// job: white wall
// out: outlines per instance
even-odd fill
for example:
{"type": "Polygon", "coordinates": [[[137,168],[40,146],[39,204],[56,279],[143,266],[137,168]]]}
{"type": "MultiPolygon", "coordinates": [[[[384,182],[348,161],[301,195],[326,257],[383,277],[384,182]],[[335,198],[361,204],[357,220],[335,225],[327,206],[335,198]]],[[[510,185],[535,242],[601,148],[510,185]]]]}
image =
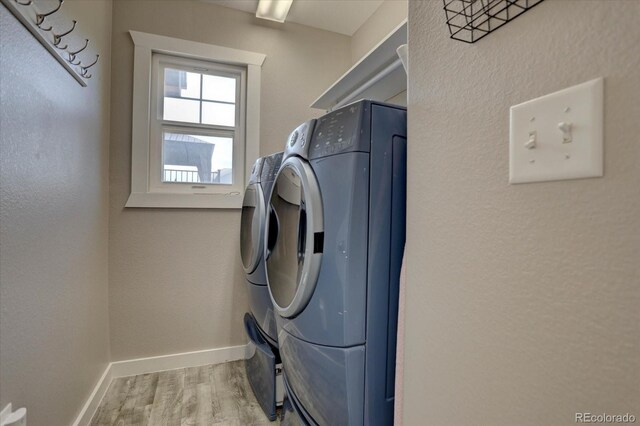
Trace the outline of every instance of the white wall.
{"type": "Polygon", "coordinates": [[[289,131],[303,121],[320,113],[307,106],[350,66],[350,37],[289,23],[282,25],[259,20],[250,14],[198,1],[146,1],[128,0],[114,2],[113,29],[113,45],[110,227],[110,308],[112,353],[115,360],[242,344],[245,340],[241,317],[248,308],[244,277],[239,256],[240,210],[124,209],[130,188],[131,122],[133,47],[128,31],[136,30],[263,53],[267,55],[262,74],[261,121],[260,143],[262,155],[282,150],[289,131]]]}
{"type": "Polygon", "coordinates": [[[547,0],[473,45],[449,39],[441,1],[418,1],[409,3],[409,146],[407,272],[404,421],[408,425],[572,425],[576,412],[619,414],[630,412],[640,418],[640,126],[640,1],[547,0]],[[508,136],[509,106],[601,76],[605,77],[605,178],[508,186],[508,136]]]}
{"type": "Polygon", "coordinates": [[[10,402],[16,407],[27,406],[29,425],[69,425],[76,416],[109,361],[108,310],[108,157],[111,1],[82,1],[70,0],[63,5],[65,16],[78,20],[77,32],[90,38],[92,51],[100,53],[100,61],[92,70],[93,77],[86,88],[81,87],[67,72],[4,7],[0,6],[0,176],[0,409],[10,402]]]}

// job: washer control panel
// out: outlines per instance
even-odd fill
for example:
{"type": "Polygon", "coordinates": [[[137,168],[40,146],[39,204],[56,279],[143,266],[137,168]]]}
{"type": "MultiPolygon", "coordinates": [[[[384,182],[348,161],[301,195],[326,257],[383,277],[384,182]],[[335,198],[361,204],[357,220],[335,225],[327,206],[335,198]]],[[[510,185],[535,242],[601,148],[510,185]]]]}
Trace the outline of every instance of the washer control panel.
{"type": "Polygon", "coordinates": [[[262,171],[263,162],[264,158],[260,157],[255,162],[251,170],[251,173],[249,179],[249,183],[255,183],[260,181],[260,178],[262,171]]]}
{"type": "Polygon", "coordinates": [[[308,152],[309,142],[315,126],[316,120],[312,119],[303,123],[291,132],[289,136],[285,147],[284,158],[286,158],[292,155],[297,155],[303,158],[308,158],[308,152]]]}
{"type": "Polygon", "coordinates": [[[274,180],[277,174],[281,164],[283,155],[283,152],[280,152],[267,156],[263,158],[263,162],[261,178],[261,182],[266,182],[274,180]]]}
{"type": "Polygon", "coordinates": [[[289,146],[291,147],[295,146],[299,136],[299,134],[297,130],[295,130],[290,136],[289,142],[289,146]]]}

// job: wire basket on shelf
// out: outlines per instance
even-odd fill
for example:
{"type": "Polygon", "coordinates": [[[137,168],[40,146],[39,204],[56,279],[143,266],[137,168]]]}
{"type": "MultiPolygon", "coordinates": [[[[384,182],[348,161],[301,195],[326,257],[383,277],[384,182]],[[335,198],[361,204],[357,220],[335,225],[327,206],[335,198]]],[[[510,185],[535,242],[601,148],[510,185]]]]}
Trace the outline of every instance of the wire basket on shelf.
{"type": "Polygon", "coordinates": [[[473,43],[477,41],[521,14],[543,1],[544,0],[443,0],[445,12],[451,38],[469,43],[473,43]]]}

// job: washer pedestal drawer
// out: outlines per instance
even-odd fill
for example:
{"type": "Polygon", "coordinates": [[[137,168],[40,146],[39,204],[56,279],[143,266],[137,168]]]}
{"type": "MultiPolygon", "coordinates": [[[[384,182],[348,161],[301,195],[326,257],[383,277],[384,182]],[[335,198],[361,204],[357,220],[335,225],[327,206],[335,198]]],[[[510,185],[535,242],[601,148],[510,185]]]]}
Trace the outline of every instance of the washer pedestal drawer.
{"type": "Polygon", "coordinates": [[[254,350],[251,356],[245,362],[247,377],[256,398],[268,418],[273,421],[276,417],[276,405],[282,404],[284,391],[282,381],[282,367],[278,358],[277,349],[273,348],[264,338],[258,329],[254,318],[250,313],[246,313],[244,317],[245,330],[250,341],[253,344],[254,350]]]}

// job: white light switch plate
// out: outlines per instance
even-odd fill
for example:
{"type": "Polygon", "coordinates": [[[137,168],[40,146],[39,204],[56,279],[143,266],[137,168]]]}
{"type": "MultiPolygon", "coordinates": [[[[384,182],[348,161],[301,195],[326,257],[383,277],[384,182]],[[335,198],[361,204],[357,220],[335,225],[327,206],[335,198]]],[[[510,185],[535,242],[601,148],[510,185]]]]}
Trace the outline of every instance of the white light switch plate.
{"type": "Polygon", "coordinates": [[[603,77],[510,107],[510,169],[509,182],[513,184],[520,183],[598,177],[603,175],[603,94],[604,88],[603,77]]]}

